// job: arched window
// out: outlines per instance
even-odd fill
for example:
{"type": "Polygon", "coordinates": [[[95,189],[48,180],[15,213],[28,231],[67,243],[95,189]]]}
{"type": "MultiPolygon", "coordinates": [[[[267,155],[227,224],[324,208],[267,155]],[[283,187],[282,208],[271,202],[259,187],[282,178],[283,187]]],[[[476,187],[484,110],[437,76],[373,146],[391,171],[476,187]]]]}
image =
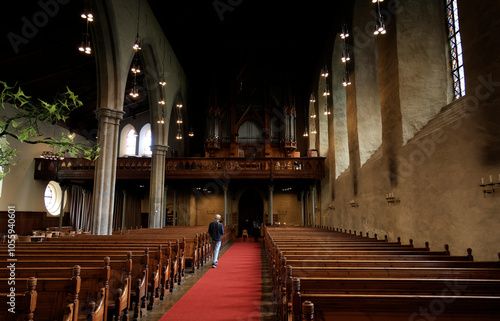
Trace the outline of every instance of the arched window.
{"type": "Polygon", "coordinates": [[[151,124],[147,123],[140,129],[139,138],[139,155],[142,156],[151,157],[152,155],[152,148],[153,142],[152,135],[151,124]]]}
{"type": "Polygon", "coordinates": [[[146,156],[151,156],[152,154],[151,146],[152,144],[152,133],[150,128],[145,134],[144,138],[143,149],[143,154],[146,156]]]}
{"type": "Polygon", "coordinates": [[[459,23],[458,9],[457,0],[446,0],[447,8],[447,13],[448,39],[450,47],[452,72],[454,92],[454,98],[457,99],[465,95],[465,80],[462,49],[461,38],[459,23]]]}
{"type": "Polygon", "coordinates": [[[135,130],[134,129],[130,129],[127,134],[126,137],[126,143],[125,154],[128,155],[136,155],[136,151],[137,135],[135,130]]]}

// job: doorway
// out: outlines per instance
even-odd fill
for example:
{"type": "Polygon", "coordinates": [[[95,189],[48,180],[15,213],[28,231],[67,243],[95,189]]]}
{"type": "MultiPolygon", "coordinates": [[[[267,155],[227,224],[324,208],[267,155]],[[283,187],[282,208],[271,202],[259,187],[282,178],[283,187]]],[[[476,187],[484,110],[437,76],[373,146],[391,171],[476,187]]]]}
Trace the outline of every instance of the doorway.
{"type": "Polygon", "coordinates": [[[240,198],[239,202],[238,211],[238,237],[241,236],[243,230],[247,230],[250,235],[254,235],[253,226],[253,222],[256,221],[260,224],[263,222],[263,202],[262,198],[258,192],[254,188],[249,188],[244,192],[240,198]]]}

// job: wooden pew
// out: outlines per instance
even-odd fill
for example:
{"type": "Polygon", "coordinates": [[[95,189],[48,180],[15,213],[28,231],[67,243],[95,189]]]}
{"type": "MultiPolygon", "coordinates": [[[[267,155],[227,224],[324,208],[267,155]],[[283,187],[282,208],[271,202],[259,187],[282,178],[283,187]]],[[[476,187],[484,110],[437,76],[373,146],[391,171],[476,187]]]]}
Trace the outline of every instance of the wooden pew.
{"type": "MultiPolygon", "coordinates": [[[[142,253],[122,252],[83,252],[75,253],[74,250],[59,250],[51,251],[46,249],[45,251],[25,253],[22,251],[16,251],[18,262],[16,272],[20,272],[22,266],[28,266],[51,267],[50,271],[62,271],[59,273],[63,273],[64,267],[72,266],[75,262],[83,265],[82,270],[84,272],[97,267],[103,268],[103,255],[111,253],[107,260],[111,259],[111,263],[105,261],[104,265],[110,270],[110,277],[107,283],[110,284],[113,291],[111,295],[106,295],[105,312],[108,305],[114,306],[118,299],[114,294],[121,290],[126,297],[118,297],[123,308],[124,301],[129,308],[134,308],[134,316],[137,318],[146,314],[148,292],[149,266],[148,268],[149,253],[146,251],[142,253]],[[64,257],[64,260],[58,259],[53,259],[56,257],[64,257]]],[[[128,316],[128,311],[121,310],[117,311],[113,308],[113,313],[124,313],[128,316]]]]}
{"type": "Polygon", "coordinates": [[[146,282],[143,286],[150,290],[154,294],[151,299],[157,301],[161,293],[163,297],[170,286],[172,275],[167,275],[171,270],[168,248],[165,251],[161,246],[149,252],[149,248],[140,246],[135,247],[115,247],[112,245],[79,245],[58,243],[54,246],[47,244],[42,246],[38,244],[32,246],[16,248],[16,255],[21,258],[35,260],[38,258],[46,258],[56,255],[61,255],[67,260],[95,260],[107,256],[113,260],[117,259],[125,262],[128,252],[132,253],[133,258],[133,283],[138,278],[142,280],[146,277],[146,282]],[[130,248],[134,248],[133,252],[126,250],[130,248]],[[141,274],[145,270],[144,275],[141,274]]]}
{"type": "MultiPolygon", "coordinates": [[[[16,267],[16,278],[23,280],[38,274],[36,285],[37,287],[36,296],[36,308],[34,312],[34,320],[39,321],[66,320],[79,320],[79,298],[81,286],[80,270],[80,266],[76,266],[71,269],[72,277],[59,277],[50,270],[45,269],[41,270],[24,270],[16,267]]],[[[0,268],[0,277],[4,278],[8,270],[4,268],[0,268]]],[[[88,316],[92,321],[102,320],[102,318],[93,318],[90,312],[88,316]]],[[[91,311],[98,313],[101,311],[91,311]]],[[[102,301],[103,297],[98,298],[102,301]]]]}
{"type": "Polygon", "coordinates": [[[399,246],[400,241],[391,244],[387,239],[363,241],[363,236],[344,233],[332,233],[315,229],[280,229],[273,229],[271,234],[266,227],[265,236],[265,243],[268,255],[268,263],[274,275],[273,279],[280,317],[284,320],[312,320],[314,314],[321,320],[407,320],[419,316],[411,313],[426,304],[439,300],[458,301],[447,313],[439,316],[443,320],[492,320],[499,315],[500,291],[500,262],[474,262],[470,248],[467,256],[451,256],[447,245],[444,251],[430,251],[428,244],[422,249],[415,249],[411,241],[409,246],[399,246]],[[461,289],[460,295],[437,292],[443,290],[446,280],[449,289],[461,289]],[[293,301],[298,292],[300,299],[293,301]],[[486,312],[478,311],[477,308],[483,308],[486,312]],[[393,304],[393,299],[402,304],[393,304]],[[299,290],[302,281],[302,294],[299,290]],[[471,314],[468,308],[475,309],[471,314]],[[316,314],[312,311],[315,306],[316,314]]]}
{"type": "Polygon", "coordinates": [[[36,287],[37,279],[33,277],[26,278],[28,279],[20,278],[15,278],[15,280],[8,278],[0,278],[0,304],[3,308],[0,311],[0,316],[1,320],[10,321],[34,321],[34,313],[36,309],[37,297],[36,287]],[[24,283],[26,284],[26,291],[22,292],[18,291],[19,285],[24,283]]]}

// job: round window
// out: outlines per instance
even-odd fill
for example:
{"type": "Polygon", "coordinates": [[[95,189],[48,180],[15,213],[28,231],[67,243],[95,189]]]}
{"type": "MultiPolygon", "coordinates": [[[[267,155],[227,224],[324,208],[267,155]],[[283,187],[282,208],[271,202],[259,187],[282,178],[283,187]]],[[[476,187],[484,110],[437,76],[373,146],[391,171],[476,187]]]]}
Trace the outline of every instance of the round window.
{"type": "MultiPolygon", "coordinates": [[[[54,181],[50,181],[47,185],[44,194],[44,200],[45,206],[49,214],[56,216],[60,214],[61,201],[62,195],[62,191],[59,183],[54,181]]],[[[66,199],[65,197],[64,203],[66,203],[66,199]]]]}

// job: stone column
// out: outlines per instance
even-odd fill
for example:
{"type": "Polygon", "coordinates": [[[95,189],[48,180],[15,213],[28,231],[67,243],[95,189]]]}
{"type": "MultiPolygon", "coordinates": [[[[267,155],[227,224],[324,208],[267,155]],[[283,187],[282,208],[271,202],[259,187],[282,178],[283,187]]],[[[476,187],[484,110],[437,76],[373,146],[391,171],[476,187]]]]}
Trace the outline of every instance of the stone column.
{"type": "Polygon", "coordinates": [[[274,185],[270,184],[269,187],[269,191],[268,210],[268,217],[270,225],[273,225],[273,195],[274,185]]]}
{"type": "Polygon", "coordinates": [[[228,185],[225,184],[221,187],[223,187],[224,195],[224,224],[227,225],[227,212],[228,202],[227,198],[228,192],[228,185]]]}
{"type": "Polygon", "coordinates": [[[164,187],[165,177],[165,159],[168,148],[167,146],[157,145],[152,145],[152,159],[150,179],[149,211],[149,228],[161,228],[163,213],[164,187]]]}
{"type": "Polygon", "coordinates": [[[98,123],[98,143],[101,149],[99,157],[96,162],[95,166],[93,195],[94,199],[92,235],[111,235],[112,231],[115,188],[117,155],[118,151],[118,138],[119,124],[125,112],[116,110],[104,108],[99,108],[96,112],[98,123]]]}
{"type": "Polygon", "coordinates": [[[304,196],[305,192],[303,191],[302,190],[300,194],[301,196],[301,226],[304,226],[304,221],[305,223],[304,217],[305,219],[304,202],[304,196]]]}

